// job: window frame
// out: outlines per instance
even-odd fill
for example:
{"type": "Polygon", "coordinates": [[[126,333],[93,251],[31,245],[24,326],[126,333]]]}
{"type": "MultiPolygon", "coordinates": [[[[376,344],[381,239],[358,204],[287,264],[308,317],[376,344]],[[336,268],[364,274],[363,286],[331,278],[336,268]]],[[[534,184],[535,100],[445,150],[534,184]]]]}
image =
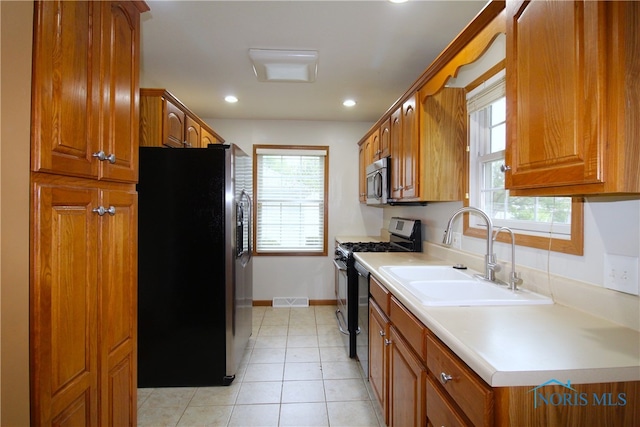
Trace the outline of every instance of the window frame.
{"type": "MultiPolygon", "coordinates": [[[[569,239],[520,233],[514,229],[515,241],[516,245],[575,255],[583,255],[584,251],[584,199],[580,197],[571,197],[571,216],[570,235],[569,239]]],[[[466,196],[463,202],[463,206],[470,206],[471,176],[473,168],[471,162],[471,139],[469,130],[467,141],[467,150],[465,173],[466,196]]],[[[502,61],[465,87],[467,93],[476,88],[486,81],[504,70],[504,61],[502,61]]],[[[486,239],[486,227],[473,227],[468,215],[463,215],[463,235],[470,237],[486,239]]],[[[510,237],[505,233],[499,233],[495,241],[511,243],[510,237]]],[[[507,111],[507,124],[512,119],[507,111]]],[[[478,185],[473,185],[473,191],[478,191],[478,185]]]]}
{"type": "Polygon", "coordinates": [[[253,250],[252,252],[254,256],[327,256],[328,252],[328,203],[329,179],[328,175],[329,169],[329,146],[260,144],[253,144],[253,185],[254,191],[253,210],[254,214],[253,225],[253,250]],[[258,214],[259,192],[260,191],[258,179],[258,150],[297,151],[324,151],[324,172],[323,217],[322,250],[318,251],[258,251],[258,214]]]}

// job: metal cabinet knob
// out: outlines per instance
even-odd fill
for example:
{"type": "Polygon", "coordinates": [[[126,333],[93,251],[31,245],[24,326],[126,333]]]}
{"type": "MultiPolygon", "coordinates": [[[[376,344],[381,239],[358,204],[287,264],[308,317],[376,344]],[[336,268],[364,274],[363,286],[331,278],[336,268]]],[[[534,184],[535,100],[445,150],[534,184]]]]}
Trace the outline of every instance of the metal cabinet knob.
{"type": "Polygon", "coordinates": [[[447,374],[444,372],[443,371],[440,375],[441,382],[444,384],[445,384],[450,381],[454,379],[453,378],[451,375],[447,374]]]}
{"type": "Polygon", "coordinates": [[[92,154],[92,156],[98,158],[98,160],[103,161],[108,159],[109,163],[113,164],[116,162],[116,158],[115,154],[111,153],[113,154],[106,155],[104,151],[101,150],[97,152],[92,154]]]}
{"type": "Polygon", "coordinates": [[[505,173],[506,172],[511,170],[511,167],[507,165],[503,164],[500,167],[501,172],[505,173]]]}
{"type": "Polygon", "coordinates": [[[385,339],[384,342],[386,346],[390,345],[392,342],[391,340],[387,339],[385,339]]]}
{"type": "Polygon", "coordinates": [[[113,206],[109,206],[109,208],[105,208],[104,206],[100,206],[97,208],[95,208],[91,211],[96,213],[100,216],[102,216],[108,213],[109,215],[114,216],[116,212],[116,208],[113,206]]]}
{"type": "Polygon", "coordinates": [[[380,330],[379,333],[381,337],[384,337],[386,335],[384,331],[380,330]]]}

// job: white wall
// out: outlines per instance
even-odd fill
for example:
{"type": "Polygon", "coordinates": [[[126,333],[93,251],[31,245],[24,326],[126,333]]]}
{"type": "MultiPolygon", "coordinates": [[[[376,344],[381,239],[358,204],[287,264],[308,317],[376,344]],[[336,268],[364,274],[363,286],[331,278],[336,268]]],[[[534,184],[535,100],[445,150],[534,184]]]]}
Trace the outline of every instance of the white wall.
{"type": "MultiPolygon", "coordinates": [[[[584,214],[584,256],[570,255],[518,246],[516,250],[516,259],[518,264],[601,287],[604,281],[604,253],[640,257],[640,196],[622,197],[608,197],[586,198],[584,214]]],[[[462,205],[461,201],[449,203],[433,203],[423,207],[390,207],[384,209],[384,222],[387,223],[391,216],[404,216],[423,220],[424,226],[424,240],[440,244],[449,216],[462,205]]],[[[462,236],[462,250],[478,254],[485,254],[486,242],[482,239],[462,236]]],[[[504,243],[497,243],[495,249],[498,259],[505,262],[510,260],[510,246],[504,243]]],[[[462,219],[458,219],[453,230],[462,232],[462,219]]]]}
{"type": "Polygon", "coordinates": [[[374,123],[365,122],[282,121],[264,120],[230,120],[206,119],[207,123],[229,143],[235,143],[250,155],[253,151],[253,144],[301,145],[322,145],[329,146],[329,209],[328,217],[329,225],[329,254],[325,257],[294,257],[260,256],[254,257],[254,300],[270,300],[275,297],[307,297],[312,300],[335,299],[334,290],[333,247],[335,235],[378,235],[382,226],[382,209],[361,206],[358,201],[358,157],[357,142],[374,123]]]}

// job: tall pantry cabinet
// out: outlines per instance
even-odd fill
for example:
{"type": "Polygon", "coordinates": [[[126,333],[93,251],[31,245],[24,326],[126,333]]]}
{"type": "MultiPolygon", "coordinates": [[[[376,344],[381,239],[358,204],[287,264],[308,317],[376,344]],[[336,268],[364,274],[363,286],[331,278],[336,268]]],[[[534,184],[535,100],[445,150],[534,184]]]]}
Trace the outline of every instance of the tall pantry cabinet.
{"type": "Polygon", "coordinates": [[[30,362],[31,382],[31,425],[90,426],[115,426],[136,425],[137,257],[137,196],[136,191],[138,154],[140,13],[149,9],[144,2],[130,1],[78,2],[45,0],[35,3],[32,104],[31,192],[30,362]]]}

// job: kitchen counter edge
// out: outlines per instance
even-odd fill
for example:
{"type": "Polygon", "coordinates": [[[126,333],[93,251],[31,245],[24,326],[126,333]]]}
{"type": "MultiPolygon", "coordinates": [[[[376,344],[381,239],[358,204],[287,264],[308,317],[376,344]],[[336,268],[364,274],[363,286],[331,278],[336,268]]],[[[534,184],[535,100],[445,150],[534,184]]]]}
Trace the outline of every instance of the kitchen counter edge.
{"type": "Polygon", "coordinates": [[[602,383],[640,380],[640,332],[559,304],[539,306],[445,307],[426,307],[399,284],[378,271],[382,265],[451,265],[438,258],[424,253],[367,253],[354,253],[356,260],[384,284],[393,295],[475,372],[492,387],[521,386],[536,386],[552,379],[575,384],[585,383],[602,383]],[[598,338],[609,338],[610,349],[603,349],[602,339],[591,341],[593,337],[585,336],[591,332],[598,338]],[[582,356],[579,360],[567,360],[566,348],[582,356]],[[617,345],[622,349],[622,354],[616,351],[617,345]],[[490,323],[493,330],[485,330],[490,323]],[[506,348],[499,344],[509,344],[506,348]]]}

